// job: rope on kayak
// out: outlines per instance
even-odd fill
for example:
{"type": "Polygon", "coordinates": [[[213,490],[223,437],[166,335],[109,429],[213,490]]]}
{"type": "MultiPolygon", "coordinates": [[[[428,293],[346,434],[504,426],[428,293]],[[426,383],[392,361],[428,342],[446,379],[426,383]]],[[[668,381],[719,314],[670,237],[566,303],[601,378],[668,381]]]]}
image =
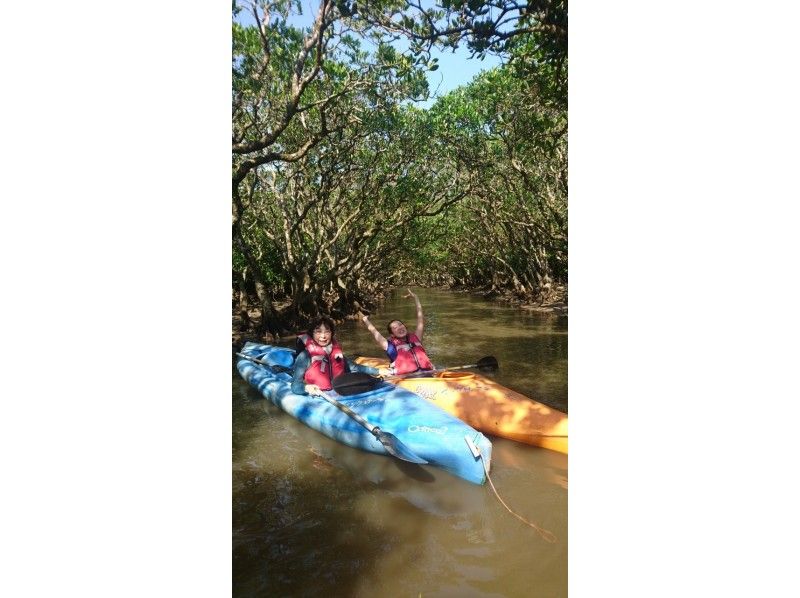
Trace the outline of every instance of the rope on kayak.
{"type": "Polygon", "coordinates": [[[556,543],[557,538],[552,532],[543,529],[513,511],[502,499],[496,489],[492,481],[487,467],[482,454],[469,436],[465,436],[465,439],[472,452],[475,457],[480,459],[485,472],[486,477],[494,493],[500,502],[508,511],[522,522],[536,530],[546,542],[556,543]]]}

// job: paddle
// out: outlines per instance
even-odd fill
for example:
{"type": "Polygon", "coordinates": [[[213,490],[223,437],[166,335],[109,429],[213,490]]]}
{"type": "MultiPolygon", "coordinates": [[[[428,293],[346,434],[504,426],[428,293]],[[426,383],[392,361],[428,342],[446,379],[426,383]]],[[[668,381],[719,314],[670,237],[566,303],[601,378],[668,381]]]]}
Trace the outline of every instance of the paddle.
{"type": "Polygon", "coordinates": [[[292,368],[276,365],[272,365],[262,360],[237,352],[236,355],[250,361],[266,367],[270,369],[276,373],[292,373],[293,369],[292,368]]]}
{"type": "Polygon", "coordinates": [[[323,391],[322,398],[338,408],[365,428],[376,437],[386,449],[388,453],[402,460],[419,464],[426,464],[427,462],[416,455],[397,438],[393,434],[381,430],[378,426],[374,426],[367,421],[348,407],[323,391]]]}
{"type": "MultiPolygon", "coordinates": [[[[383,431],[377,426],[371,424],[358,414],[345,405],[326,393],[322,393],[322,398],[342,411],[374,435],[379,442],[384,446],[388,453],[402,460],[419,464],[425,464],[428,462],[416,455],[397,438],[393,434],[383,431]]],[[[291,368],[287,368],[283,366],[271,365],[261,360],[241,353],[237,353],[238,356],[268,368],[275,372],[292,372],[291,368]]]]}
{"type": "Polygon", "coordinates": [[[362,373],[346,373],[339,376],[333,380],[333,387],[336,392],[343,396],[348,396],[365,392],[373,389],[383,381],[402,379],[410,376],[423,377],[429,374],[446,371],[452,371],[465,369],[476,368],[486,372],[492,372],[498,370],[498,363],[496,358],[492,356],[487,356],[482,358],[475,364],[463,365],[412,373],[381,378],[362,373]]]}

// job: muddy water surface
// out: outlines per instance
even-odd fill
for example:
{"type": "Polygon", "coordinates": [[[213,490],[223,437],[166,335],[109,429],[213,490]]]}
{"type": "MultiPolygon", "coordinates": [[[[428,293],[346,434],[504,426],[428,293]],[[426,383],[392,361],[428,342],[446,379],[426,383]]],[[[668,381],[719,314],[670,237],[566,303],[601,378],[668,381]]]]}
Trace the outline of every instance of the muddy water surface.
{"type": "MultiPolygon", "coordinates": [[[[558,541],[550,543],[505,510],[488,485],[476,486],[434,468],[407,467],[403,462],[340,445],[281,412],[241,379],[233,368],[233,596],[374,596],[377,591],[386,596],[567,596],[567,456],[494,437],[491,477],[503,500],[518,514],[556,535],[558,541]]],[[[525,312],[460,293],[416,288],[426,312],[425,346],[437,367],[475,363],[481,356],[495,355],[501,368],[490,376],[501,384],[563,411],[567,411],[567,317],[525,312]]],[[[350,321],[338,328],[337,335],[347,355],[382,355],[364,326],[350,321]]],[[[411,330],[415,324],[415,304],[398,289],[370,318],[381,329],[390,318],[401,318],[411,330]]]]}

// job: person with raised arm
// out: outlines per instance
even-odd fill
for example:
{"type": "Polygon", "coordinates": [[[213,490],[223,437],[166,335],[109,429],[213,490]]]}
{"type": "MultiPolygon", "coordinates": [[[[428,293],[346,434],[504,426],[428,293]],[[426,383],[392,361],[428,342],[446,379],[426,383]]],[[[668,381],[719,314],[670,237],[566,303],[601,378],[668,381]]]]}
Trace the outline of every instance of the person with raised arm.
{"type": "Polygon", "coordinates": [[[362,315],[361,319],[378,344],[387,354],[391,363],[391,371],[393,375],[405,374],[434,369],[432,364],[421,342],[424,330],[424,317],[420,299],[408,288],[407,293],[403,298],[413,297],[416,304],[417,323],[415,333],[409,333],[404,323],[400,320],[391,320],[387,325],[388,339],[383,336],[369,320],[368,316],[362,315]]]}

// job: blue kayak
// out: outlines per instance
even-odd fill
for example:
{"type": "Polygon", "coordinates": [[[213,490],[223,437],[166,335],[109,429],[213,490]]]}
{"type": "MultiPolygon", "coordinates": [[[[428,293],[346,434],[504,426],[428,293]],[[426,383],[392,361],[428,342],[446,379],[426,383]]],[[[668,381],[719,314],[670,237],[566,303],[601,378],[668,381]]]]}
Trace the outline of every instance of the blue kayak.
{"type": "MultiPolygon", "coordinates": [[[[473,483],[482,484],[486,478],[483,461],[488,471],[490,467],[492,444],[483,434],[414,393],[388,383],[384,383],[366,392],[345,397],[329,390],[330,396],[350,409],[374,426],[395,436],[402,444],[431,465],[438,467],[473,483]],[[480,457],[475,457],[465,438],[473,442],[480,452],[480,457]]],[[[295,352],[287,348],[247,342],[240,353],[278,367],[274,369],[240,358],[237,363],[237,368],[243,378],[266,398],[286,412],[308,426],[341,443],[370,452],[389,455],[386,449],[374,435],[348,415],[321,397],[296,394],[291,391],[291,374],[281,370],[292,366],[295,352]]]]}

